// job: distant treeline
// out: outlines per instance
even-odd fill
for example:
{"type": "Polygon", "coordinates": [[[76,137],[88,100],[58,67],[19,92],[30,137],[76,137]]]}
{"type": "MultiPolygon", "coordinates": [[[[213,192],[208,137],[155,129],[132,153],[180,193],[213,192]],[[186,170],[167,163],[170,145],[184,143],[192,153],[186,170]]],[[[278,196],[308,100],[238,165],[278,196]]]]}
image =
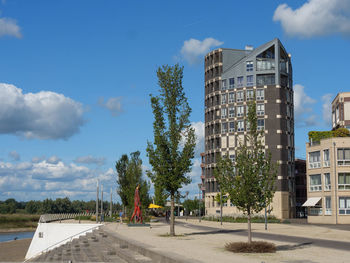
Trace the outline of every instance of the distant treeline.
{"type": "MultiPolygon", "coordinates": [[[[12,198],[5,201],[0,201],[0,214],[6,214],[23,213],[34,214],[57,213],[72,213],[91,212],[95,212],[96,208],[96,200],[86,201],[76,200],[72,201],[67,197],[65,198],[58,198],[55,200],[50,199],[46,199],[42,201],[36,201],[32,200],[27,202],[18,202],[12,198]]],[[[108,212],[110,208],[110,203],[107,201],[103,201],[103,208],[104,212],[108,212]]],[[[122,209],[120,203],[113,203],[113,213],[122,209]]],[[[99,210],[101,205],[99,201],[99,210]]]]}

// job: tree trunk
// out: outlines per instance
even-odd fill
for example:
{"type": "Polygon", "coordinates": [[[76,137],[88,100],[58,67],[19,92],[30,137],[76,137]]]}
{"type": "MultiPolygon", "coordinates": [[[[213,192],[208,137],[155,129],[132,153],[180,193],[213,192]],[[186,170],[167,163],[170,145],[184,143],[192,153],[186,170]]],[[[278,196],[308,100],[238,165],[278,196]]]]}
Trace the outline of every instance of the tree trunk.
{"type": "Polygon", "coordinates": [[[251,215],[249,210],[248,215],[248,242],[250,245],[252,241],[251,232],[251,215]]]}
{"type": "Polygon", "coordinates": [[[174,194],[171,194],[171,205],[170,222],[170,236],[175,236],[175,229],[174,224],[175,226],[174,208],[174,194]]]}

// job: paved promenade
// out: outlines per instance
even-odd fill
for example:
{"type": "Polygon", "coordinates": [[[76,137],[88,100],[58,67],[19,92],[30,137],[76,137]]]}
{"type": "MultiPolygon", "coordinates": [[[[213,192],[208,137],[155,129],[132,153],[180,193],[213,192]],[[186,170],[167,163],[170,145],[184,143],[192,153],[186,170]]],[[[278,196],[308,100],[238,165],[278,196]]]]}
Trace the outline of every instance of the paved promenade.
{"type": "Polygon", "coordinates": [[[140,227],[129,227],[125,224],[121,225],[116,223],[108,224],[103,227],[104,230],[113,233],[127,240],[143,244],[148,250],[167,255],[175,259],[190,262],[265,262],[286,262],[290,263],[313,262],[350,262],[350,230],[350,226],[345,226],[340,229],[327,226],[280,224],[269,224],[267,232],[264,229],[264,224],[252,224],[253,236],[253,240],[264,240],[274,242],[278,247],[277,253],[261,254],[234,254],[224,250],[224,246],[227,242],[242,241],[247,241],[246,224],[236,223],[223,223],[223,227],[217,222],[213,222],[203,221],[199,223],[198,220],[190,220],[180,219],[175,229],[177,237],[169,237],[165,235],[169,232],[169,225],[162,223],[152,223],[152,228],[140,227]]]}

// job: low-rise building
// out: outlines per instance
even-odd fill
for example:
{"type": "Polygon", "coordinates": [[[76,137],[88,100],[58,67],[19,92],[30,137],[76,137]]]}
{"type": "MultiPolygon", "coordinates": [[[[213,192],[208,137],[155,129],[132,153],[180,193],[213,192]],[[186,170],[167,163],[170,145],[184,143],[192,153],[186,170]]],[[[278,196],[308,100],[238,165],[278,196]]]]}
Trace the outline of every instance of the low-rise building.
{"type": "Polygon", "coordinates": [[[308,223],[315,223],[338,224],[350,224],[350,137],[335,137],[331,138],[322,139],[318,142],[311,142],[306,144],[307,166],[307,201],[302,205],[308,209],[308,223]]]}

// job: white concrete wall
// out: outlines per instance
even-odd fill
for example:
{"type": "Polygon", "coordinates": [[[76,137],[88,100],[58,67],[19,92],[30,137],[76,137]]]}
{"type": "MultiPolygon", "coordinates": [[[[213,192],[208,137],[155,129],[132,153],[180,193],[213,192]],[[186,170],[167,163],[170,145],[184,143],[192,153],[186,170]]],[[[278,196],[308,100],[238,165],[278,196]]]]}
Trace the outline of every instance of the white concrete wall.
{"type": "Polygon", "coordinates": [[[45,250],[49,248],[49,250],[64,244],[72,240],[73,239],[92,231],[103,224],[78,224],[56,223],[39,223],[31,243],[26,255],[25,259],[28,259],[38,255],[45,250]],[[42,233],[42,237],[39,237],[39,233],[42,233]]]}

